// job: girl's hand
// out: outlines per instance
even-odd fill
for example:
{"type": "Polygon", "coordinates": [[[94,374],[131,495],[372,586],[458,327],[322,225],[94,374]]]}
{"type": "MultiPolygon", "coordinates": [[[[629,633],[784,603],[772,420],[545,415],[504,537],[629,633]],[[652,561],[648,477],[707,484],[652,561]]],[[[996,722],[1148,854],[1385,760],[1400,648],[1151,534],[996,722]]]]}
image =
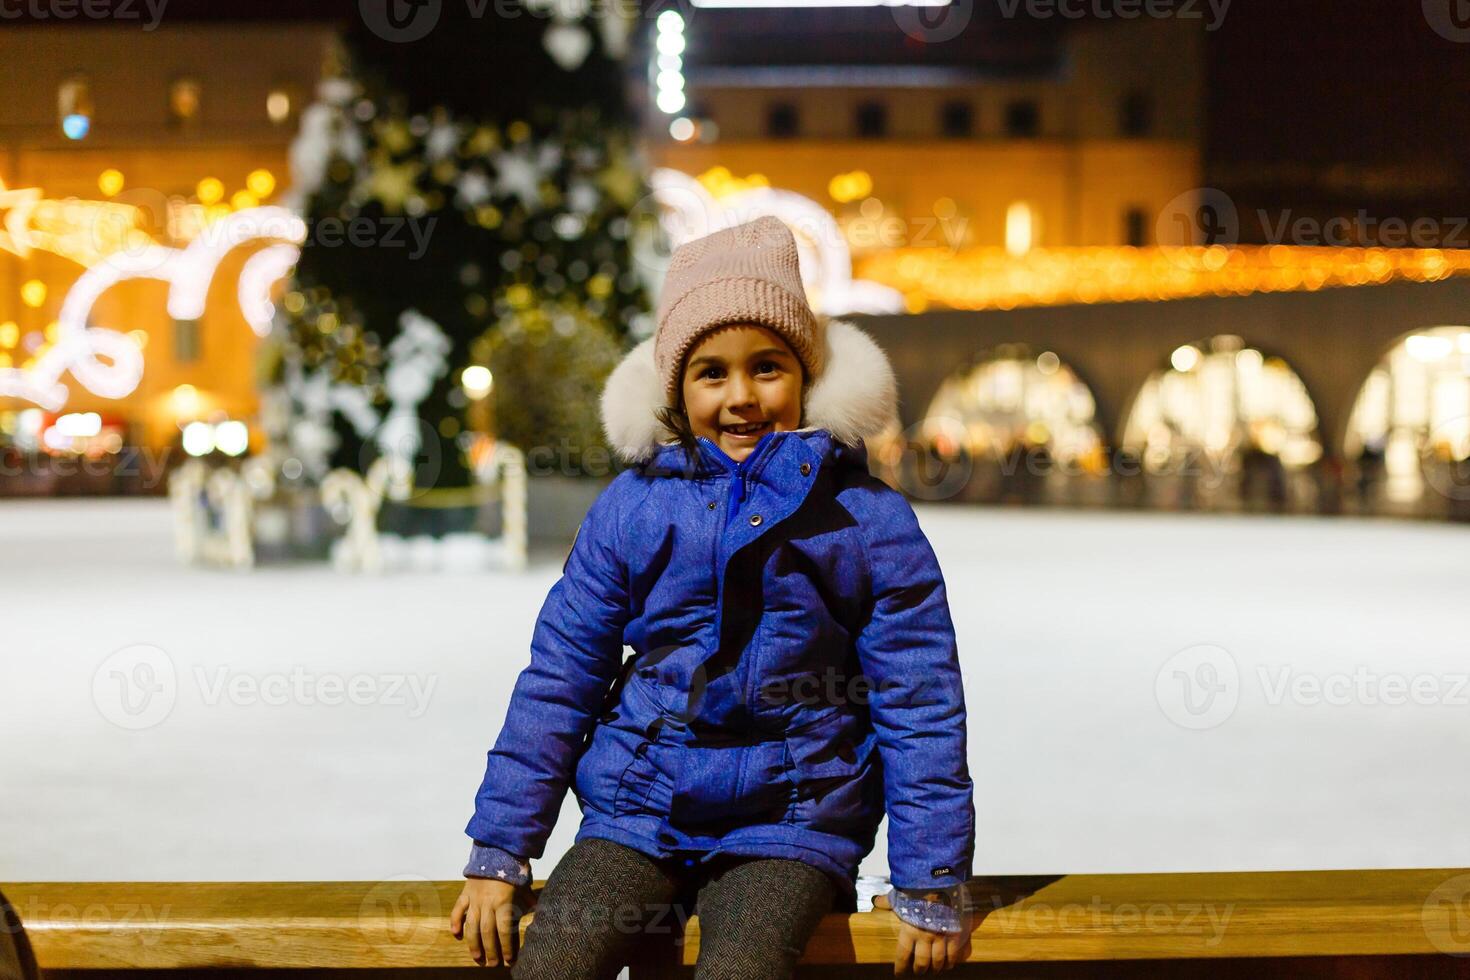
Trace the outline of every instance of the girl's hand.
{"type": "MultiPolygon", "coordinates": [[[[899,925],[894,966],[895,975],[946,971],[965,961],[971,949],[971,915],[967,912],[961,914],[961,921],[965,929],[959,933],[933,932],[916,927],[895,916],[899,925]]],[[[874,909],[892,909],[887,895],[879,895],[874,898],[874,909]]]]}
{"type": "Polygon", "coordinates": [[[517,887],[499,880],[469,878],[450,915],[450,930],[456,939],[466,939],[472,957],[477,964],[484,966],[510,965],[515,959],[521,910],[514,904],[517,887]]]}

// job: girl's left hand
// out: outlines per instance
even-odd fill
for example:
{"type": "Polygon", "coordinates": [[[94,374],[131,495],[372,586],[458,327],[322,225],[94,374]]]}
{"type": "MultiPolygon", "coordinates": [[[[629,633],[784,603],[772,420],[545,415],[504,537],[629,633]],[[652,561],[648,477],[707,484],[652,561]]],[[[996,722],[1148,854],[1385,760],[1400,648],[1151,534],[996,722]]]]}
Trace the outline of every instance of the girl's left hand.
{"type": "MultiPolygon", "coordinates": [[[[899,928],[894,963],[895,975],[946,971],[965,961],[971,949],[970,914],[962,914],[961,920],[965,927],[964,931],[952,934],[925,930],[898,919],[899,928]]],[[[891,910],[891,905],[886,894],[874,897],[874,908],[891,910]]]]}

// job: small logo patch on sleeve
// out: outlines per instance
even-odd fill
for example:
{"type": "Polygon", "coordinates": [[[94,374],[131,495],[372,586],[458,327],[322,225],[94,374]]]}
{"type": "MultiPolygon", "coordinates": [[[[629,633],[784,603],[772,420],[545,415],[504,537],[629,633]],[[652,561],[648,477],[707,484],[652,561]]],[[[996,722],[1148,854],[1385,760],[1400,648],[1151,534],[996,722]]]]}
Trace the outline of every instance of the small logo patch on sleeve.
{"type": "Polygon", "coordinates": [[[948,866],[944,866],[932,869],[931,876],[935,878],[951,875],[953,874],[952,868],[948,866]]]}

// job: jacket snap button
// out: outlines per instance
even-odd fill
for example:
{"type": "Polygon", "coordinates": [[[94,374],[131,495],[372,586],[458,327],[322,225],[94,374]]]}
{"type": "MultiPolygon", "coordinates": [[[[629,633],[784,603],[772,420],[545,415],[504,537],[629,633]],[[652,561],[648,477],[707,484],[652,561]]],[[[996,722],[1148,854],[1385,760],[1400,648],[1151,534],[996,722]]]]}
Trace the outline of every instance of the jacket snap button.
{"type": "Polygon", "coordinates": [[[800,473],[804,476],[810,474],[811,467],[809,463],[803,462],[800,466],[800,473]]]}
{"type": "Polygon", "coordinates": [[[761,515],[757,514],[753,514],[750,519],[750,524],[753,526],[758,526],[762,520],[761,515]]]}
{"type": "Polygon", "coordinates": [[[707,509],[711,510],[715,509],[717,505],[715,501],[710,501],[707,505],[707,509]]]}

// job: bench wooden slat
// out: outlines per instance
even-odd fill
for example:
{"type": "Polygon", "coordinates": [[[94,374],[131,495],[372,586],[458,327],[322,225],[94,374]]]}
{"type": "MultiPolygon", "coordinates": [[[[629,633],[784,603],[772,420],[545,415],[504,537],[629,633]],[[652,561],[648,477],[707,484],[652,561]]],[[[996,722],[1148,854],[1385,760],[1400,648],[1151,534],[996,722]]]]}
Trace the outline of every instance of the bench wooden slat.
{"type": "MultiPolygon", "coordinates": [[[[1470,953],[1470,869],[1114,875],[975,879],[970,886],[979,913],[970,962],[1344,955],[1470,953]]],[[[0,883],[0,888],[18,914],[42,969],[257,967],[407,968],[469,965],[466,947],[448,933],[447,918],[464,882],[405,879],[379,882],[0,883]]],[[[884,963],[892,960],[897,924],[890,912],[828,916],[807,948],[803,963],[884,963]]],[[[690,920],[679,960],[693,965],[699,951],[698,918],[690,920]]]]}

